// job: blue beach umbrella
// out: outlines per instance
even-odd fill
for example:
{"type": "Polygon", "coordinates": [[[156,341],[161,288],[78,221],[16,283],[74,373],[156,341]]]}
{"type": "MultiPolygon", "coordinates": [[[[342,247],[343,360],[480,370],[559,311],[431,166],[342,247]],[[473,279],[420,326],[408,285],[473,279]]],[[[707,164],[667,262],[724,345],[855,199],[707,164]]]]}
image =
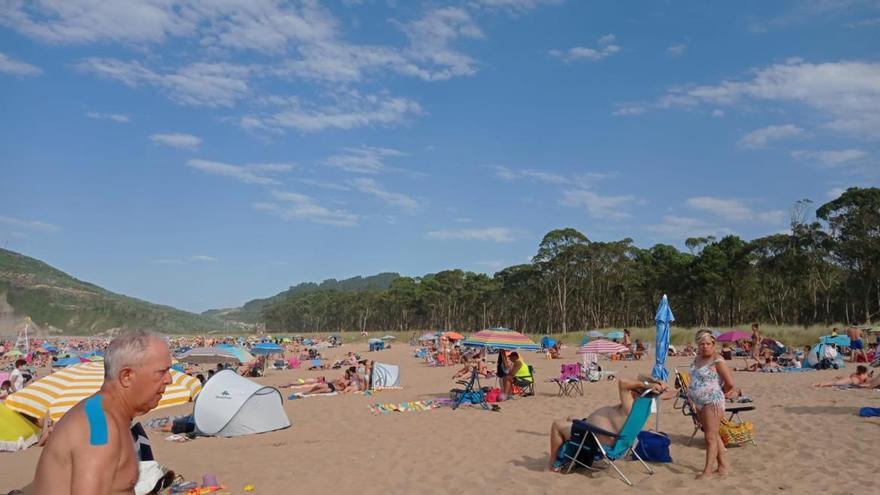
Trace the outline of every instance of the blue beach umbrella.
{"type": "Polygon", "coordinates": [[[620,331],[612,331],[614,332],[609,332],[605,337],[605,338],[610,339],[623,339],[625,335],[624,332],[620,331]]]}
{"type": "Polygon", "coordinates": [[[670,335],[670,324],[674,319],[673,313],[669,305],[667,295],[664,294],[661,300],[655,317],[656,323],[656,335],[655,364],[652,370],[652,377],[664,381],[668,381],[668,372],[665,367],[665,364],[668,352],[670,335]]]}

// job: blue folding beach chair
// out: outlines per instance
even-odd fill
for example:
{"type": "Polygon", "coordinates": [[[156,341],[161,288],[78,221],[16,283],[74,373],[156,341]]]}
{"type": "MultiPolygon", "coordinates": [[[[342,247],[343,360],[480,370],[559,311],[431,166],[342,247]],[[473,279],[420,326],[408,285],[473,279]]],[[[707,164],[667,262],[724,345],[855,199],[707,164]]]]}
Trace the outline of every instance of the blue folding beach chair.
{"type": "Polygon", "coordinates": [[[462,389],[452,389],[450,392],[453,400],[452,407],[453,410],[457,409],[462,403],[467,402],[477,405],[481,405],[486,410],[491,409],[486,400],[485,394],[482,389],[479,380],[479,374],[477,370],[473,370],[469,381],[460,380],[456,382],[466,387],[462,389]]]}
{"type": "Polygon", "coordinates": [[[634,485],[622,472],[614,462],[624,458],[630,453],[646,468],[648,474],[654,475],[654,471],[636,452],[634,447],[638,434],[646,423],[650,415],[653,397],[643,396],[636,399],[627,419],[619,433],[613,433],[580,420],[573,420],[571,438],[562,448],[562,455],[570,462],[567,472],[571,471],[575,464],[585,467],[591,470],[599,470],[593,467],[594,461],[605,460],[629,486],[634,485]],[[614,445],[603,445],[599,440],[597,435],[603,435],[614,439],[614,445]]]}

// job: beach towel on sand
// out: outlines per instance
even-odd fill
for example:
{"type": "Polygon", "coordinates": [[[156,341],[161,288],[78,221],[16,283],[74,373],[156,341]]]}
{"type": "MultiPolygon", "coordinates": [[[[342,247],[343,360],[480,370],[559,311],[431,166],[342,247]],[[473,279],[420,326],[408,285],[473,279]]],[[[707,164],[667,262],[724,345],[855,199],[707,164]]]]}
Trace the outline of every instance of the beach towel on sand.
{"type": "Polygon", "coordinates": [[[860,408],[859,415],[862,417],[880,417],[880,408],[866,407],[860,408]]]}

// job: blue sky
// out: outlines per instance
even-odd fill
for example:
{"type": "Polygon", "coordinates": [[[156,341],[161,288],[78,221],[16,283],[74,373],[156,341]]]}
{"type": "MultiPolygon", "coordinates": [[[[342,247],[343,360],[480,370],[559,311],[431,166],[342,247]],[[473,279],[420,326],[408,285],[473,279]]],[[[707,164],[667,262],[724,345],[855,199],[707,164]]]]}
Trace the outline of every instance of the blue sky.
{"type": "Polygon", "coordinates": [[[748,239],[786,230],[791,204],[806,197],[821,205],[847,187],[880,184],[880,1],[721,2],[525,0],[405,1],[137,0],[97,3],[85,0],[4,1],[0,14],[0,126],[0,245],[39,258],[80,278],[121,293],[190,310],[234,306],[302,282],[394,271],[413,276],[455,267],[488,273],[529,260],[546,231],[571,226],[600,241],[632,237],[641,248],[662,242],[682,246],[688,236],[736,234],[748,239]]]}

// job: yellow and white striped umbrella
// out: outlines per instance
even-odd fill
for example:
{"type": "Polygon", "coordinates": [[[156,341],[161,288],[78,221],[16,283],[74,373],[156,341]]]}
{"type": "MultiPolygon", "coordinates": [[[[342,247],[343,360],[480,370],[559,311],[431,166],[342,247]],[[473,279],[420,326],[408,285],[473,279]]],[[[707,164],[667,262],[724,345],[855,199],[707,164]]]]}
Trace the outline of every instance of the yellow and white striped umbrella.
{"type": "MultiPolygon", "coordinates": [[[[104,377],[104,362],[84,362],[58,371],[42,378],[6,398],[5,404],[8,408],[35,418],[42,418],[48,412],[52,419],[57,421],[70,409],[82,400],[97,392],[103,383],[104,377]]],[[[201,383],[195,378],[171,369],[172,384],[168,385],[157,409],[186,403],[196,397],[201,390],[201,383]]]]}

